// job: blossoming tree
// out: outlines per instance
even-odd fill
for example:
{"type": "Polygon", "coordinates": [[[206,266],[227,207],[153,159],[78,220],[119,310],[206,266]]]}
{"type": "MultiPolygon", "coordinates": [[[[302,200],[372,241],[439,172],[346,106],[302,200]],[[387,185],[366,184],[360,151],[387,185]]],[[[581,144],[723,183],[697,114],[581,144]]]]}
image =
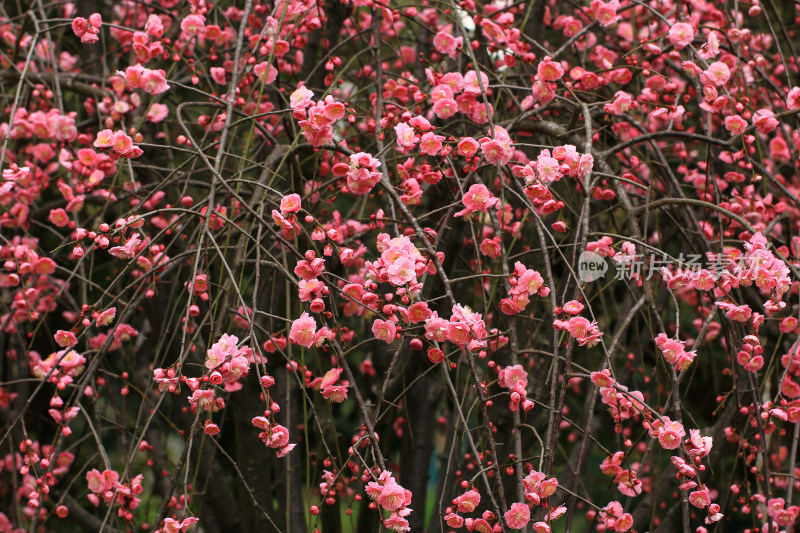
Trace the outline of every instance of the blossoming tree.
{"type": "Polygon", "coordinates": [[[0,532],[39,531],[372,531],[682,532],[737,531],[772,533],[797,531],[800,419],[800,302],[800,70],[797,63],[799,4],[787,2],[680,0],[503,1],[249,0],[73,1],[0,4],[0,262],[0,532]]]}

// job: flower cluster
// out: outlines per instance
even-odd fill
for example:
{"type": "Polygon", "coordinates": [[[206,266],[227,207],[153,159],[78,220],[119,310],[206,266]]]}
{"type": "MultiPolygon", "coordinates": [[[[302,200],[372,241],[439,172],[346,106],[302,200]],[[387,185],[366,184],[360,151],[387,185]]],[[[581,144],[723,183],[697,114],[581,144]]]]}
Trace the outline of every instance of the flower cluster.
{"type": "Polygon", "coordinates": [[[405,489],[398,484],[390,472],[384,471],[378,476],[377,481],[370,481],[367,485],[365,490],[368,496],[379,505],[382,509],[390,512],[390,517],[383,520],[383,526],[397,532],[410,531],[406,517],[413,511],[408,507],[411,503],[411,492],[405,489]]]}
{"type": "Polygon", "coordinates": [[[417,248],[409,238],[403,235],[393,238],[384,232],[377,236],[377,249],[381,254],[377,261],[372,262],[366,261],[365,266],[369,274],[377,281],[383,283],[387,282],[398,288],[396,292],[403,295],[407,290],[411,294],[416,294],[421,287],[417,279],[425,273],[435,272],[433,262],[429,261],[417,248]]]}
{"type": "Polygon", "coordinates": [[[511,390],[509,407],[511,411],[517,411],[521,402],[523,407],[524,411],[528,411],[534,407],[534,402],[527,398],[527,391],[528,377],[527,373],[521,365],[515,365],[511,366],[507,366],[501,369],[498,374],[498,383],[501,387],[511,390]]]}
{"type": "Polygon", "coordinates": [[[517,314],[523,312],[530,302],[530,297],[534,295],[545,297],[550,294],[550,288],[544,285],[544,279],[538,271],[528,268],[518,260],[515,264],[513,273],[509,276],[509,284],[511,287],[509,291],[509,297],[501,300],[501,311],[506,314],[511,315],[517,314]]]}
{"type": "Polygon", "coordinates": [[[476,313],[469,308],[456,303],[452,310],[452,315],[450,320],[439,317],[437,312],[433,312],[431,316],[425,320],[425,337],[429,340],[437,342],[449,341],[461,348],[467,348],[472,351],[479,350],[487,346],[485,339],[487,335],[485,324],[481,314],[476,313]]]}
{"type": "Polygon", "coordinates": [[[368,194],[375,186],[381,178],[381,172],[377,170],[381,164],[379,160],[371,155],[363,152],[359,152],[349,156],[346,175],[347,183],[347,191],[357,195],[361,195],[368,194]]]}
{"type": "Polygon", "coordinates": [[[86,473],[86,480],[90,493],[86,496],[94,506],[98,506],[101,499],[107,505],[113,505],[118,507],[117,512],[119,516],[128,520],[132,519],[132,511],[136,510],[140,503],[139,495],[143,493],[143,475],[140,474],[123,483],[119,481],[119,474],[113,470],[104,470],[103,472],[93,469],[86,473]]]}
{"type": "Polygon", "coordinates": [[[102,22],[102,16],[98,13],[94,13],[89,16],[88,20],[82,17],[76,17],[71,24],[72,29],[76,36],[80,38],[82,43],[87,44],[91,44],[96,42],[99,40],[98,36],[102,22]]]}
{"type": "Polygon", "coordinates": [[[321,391],[324,398],[334,403],[342,403],[347,397],[347,393],[350,383],[346,380],[339,381],[343,368],[338,367],[330,369],[325,375],[308,382],[307,386],[321,391]]]}
{"type": "Polygon", "coordinates": [[[656,345],[663,355],[666,361],[675,367],[675,371],[685,371],[693,361],[697,354],[695,350],[689,351],[685,351],[685,342],[668,338],[665,333],[660,333],[655,340],[656,345]]]}
{"type": "Polygon", "coordinates": [[[166,74],[162,69],[153,70],[143,67],[140,63],[127,68],[124,72],[118,70],[116,74],[126,81],[128,88],[133,89],[140,89],[149,94],[153,95],[157,95],[167,91],[170,87],[167,83],[166,78],[166,74]]]}
{"type": "MultiPolygon", "coordinates": [[[[314,94],[302,84],[298,89],[293,92],[290,97],[290,103],[294,118],[299,120],[299,124],[306,139],[312,146],[317,147],[331,143],[333,139],[333,124],[338,120],[344,118],[346,110],[344,103],[335,101],[331,95],[327,95],[325,99],[314,103],[312,99],[314,94]]],[[[275,77],[270,74],[271,70],[267,70],[263,75],[266,83],[275,77]]]]}
{"type": "Polygon", "coordinates": [[[100,149],[107,148],[111,149],[110,155],[113,159],[115,157],[134,158],[138,157],[144,152],[137,146],[133,144],[133,139],[121,130],[113,131],[109,129],[105,129],[98,132],[95,140],[93,146],[100,149]]]}
{"type": "Polygon", "coordinates": [[[598,326],[596,321],[590,321],[584,317],[576,316],[572,316],[566,320],[554,319],[553,326],[555,329],[567,331],[570,336],[577,340],[580,346],[594,347],[600,340],[603,336],[603,333],[599,331],[598,326]]]}
{"type": "Polygon", "coordinates": [[[600,467],[601,471],[605,474],[613,477],[613,482],[618,483],[617,487],[620,493],[629,497],[635,497],[643,492],[642,481],[638,478],[635,470],[623,469],[622,464],[625,459],[625,452],[619,451],[607,457],[601,462],[600,467]]]}
{"type": "MultiPolygon", "coordinates": [[[[252,424],[256,427],[262,430],[258,436],[266,446],[277,450],[276,457],[283,457],[293,450],[296,444],[289,443],[290,436],[287,428],[279,424],[273,422],[266,416],[257,416],[252,419],[252,424]]],[[[273,411],[270,411],[270,417],[273,411]]]]}

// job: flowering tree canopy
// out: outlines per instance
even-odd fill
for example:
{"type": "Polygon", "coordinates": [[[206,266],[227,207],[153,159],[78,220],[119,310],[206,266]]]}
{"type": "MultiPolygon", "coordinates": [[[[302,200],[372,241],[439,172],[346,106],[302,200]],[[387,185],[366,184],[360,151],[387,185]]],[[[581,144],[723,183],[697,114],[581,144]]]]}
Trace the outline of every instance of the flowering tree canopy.
{"type": "Polygon", "coordinates": [[[800,511],[800,342],[800,80],[797,2],[683,0],[424,0],[420,3],[367,0],[78,0],[0,4],[0,351],[0,532],[43,531],[273,532],[476,531],[711,532],[792,533],[800,511]]]}

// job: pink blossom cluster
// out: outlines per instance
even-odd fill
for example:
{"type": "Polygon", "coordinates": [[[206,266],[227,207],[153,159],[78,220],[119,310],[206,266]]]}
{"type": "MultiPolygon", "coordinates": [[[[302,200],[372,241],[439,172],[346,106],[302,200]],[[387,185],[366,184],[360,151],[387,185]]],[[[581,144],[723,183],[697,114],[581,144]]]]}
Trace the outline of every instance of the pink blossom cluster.
{"type": "Polygon", "coordinates": [[[464,209],[455,213],[454,216],[459,217],[471,214],[477,212],[487,212],[489,208],[496,206],[500,200],[492,195],[492,194],[484,184],[473,184],[466,193],[462,196],[462,202],[465,207],[464,209]]]}
{"type": "MultiPolygon", "coordinates": [[[[16,500],[21,504],[18,508],[23,514],[29,518],[36,516],[43,519],[47,513],[45,502],[51,495],[51,488],[61,481],[62,477],[69,472],[75,458],[73,453],[65,451],[57,454],[54,445],[42,445],[38,442],[26,439],[19,443],[19,453],[11,453],[0,458],[0,472],[10,473],[16,469],[21,477],[16,491],[16,500]]],[[[12,529],[12,524],[4,513],[0,511],[0,527],[5,527],[4,531],[17,533],[20,529],[12,529]]],[[[67,507],[59,506],[58,510],[59,516],[63,516],[67,507]]]]}
{"type": "Polygon", "coordinates": [[[525,412],[527,412],[534,407],[534,402],[527,398],[527,391],[528,377],[527,373],[521,365],[517,364],[512,366],[507,366],[501,369],[498,374],[498,383],[501,387],[511,390],[509,407],[511,411],[517,411],[521,402],[525,412]]]}
{"type": "Polygon", "coordinates": [[[367,495],[383,509],[390,512],[389,518],[383,519],[383,525],[388,529],[399,532],[410,531],[408,520],[405,518],[413,511],[408,507],[411,503],[412,494],[397,483],[389,471],[384,471],[378,476],[377,481],[371,481],[367,483],[366,490],[367,495]]]}
{"type": "Polygon", "coordinates": [[[0,139],[8,138],[13,140],[20,139],[31,139],[35,137],[45,140],[49,140],[73,142],[78,138],[78,130],[75,124],[77,113],[73,111],[62,114],[57,108],[52,108],[46,111],[30,111],[25,107],[20,107],[16,109],[10,124],[6,122],[0,125],[0,139]]]}
{"type": "Polygon", "coordinates": [[[685,342],[668,338],[665,333],[660,333],[655,340],[656,345],[663,355],[666,361],[672,365],[676,371],[684,371],[690,366],[697,354],[695,350],[689,351],[685,351],[685,342]]]}
{"type": "Polygon", "coordinates": [[[184,533],[192,529],[199,521],[199,519],[195,517],[187,517],[181,520],[177,520],[173,518],[165,518],[162,526],[159,531],[162,533],[184,533]]]}
{"type": "Polygon", "coordinates": [[[797,383],[800,381],[800,343],[795,342],[787,353],[783,354],[781,358],[781,364],[786,369],[781,384],[781,393],[787,398],[793,400],[800,397],[800,384],[797,383]]]}
{"type": "Polygon", "coordinates": [[[96,148],[111,148],[109,155],[113,158],[117,158],[121,157],[128,158],[135,158],[140,156],[143,152],[138,146],[134,145],[133,140],[126,133],[121,130],[112,131],[111,129],[105,129],[98,132],[95,140],[92,145],[96,148]]]}
{"type": "Polygon", "coordinates": [[[500,126],[495,125],[493,135],[493,137],[483,137],[478,140],[482,153],[488,164],[503,166],[509,163],[514,154],[513,143],[507,130],[500,126]]]}
{"type": "Polygon", "coordinates": [[[482,91],[489,91],[489,79],[486,73],[471,70],[462,75],[458,72],[437,73],[430,69],[426,69],[426,76],[432,88],[431,92],[432,112],[441,119],[449,119],[457,112],[463,113],[475,124],[486,124],[493,111],[492,105],[485,103],[481,97],[482,91]]]}
{"type": "Polygon", "coordinates": [[[226,391],[230,392],[241,389],[240,379],[248,375],[250,363],[253,357],[252,351],[248,346],[238,347],[238,337],[225,334],[207,350],[204,366],[210,371],[209,382],[216,386],[223,386],[226,391]]]}
{"type": "Polygon", "coordinates": [[[294,193],[285,196],[281,199],[280,206],[280,210],[272,210],[271,215],[274,221],[279,225],[282,236],[287,240],[293,240],[295,236],[300,230],[300,226],[297,220],[297,213],[302,209],[302,201],[299,194],[294,193]]]}
{"type": "Polygon", "coordinates": [[[550,288],[544,285],[544,280],[540,273],[535,270],[528,268],[518,260],[515,264],[513,273],[509,276],[509,284],[511,287],[509,291],[509,297],[502,299],[500,303],[502,312],[509,315],[513,315],[523,312],[530,302],[530,297],[537,294],[540,298],[548,296],[550,292],[550,288]]]}
{"type": "Polygon", "coordinates": [[[153,95],[157,95],[166,91],[171,87],[167,84],[166,73],[161,69],[153,70],[143,67],[140,63],[127,68],[124,72],[118,70],[116,74],[126,81],[128,88],[133,89],[140,89],[149,94],[153,95]]]}
{"type": "Polygon", "coordinates": [[[307,386],[321,391],[324,398],[334,403],[341,403],[347,399],[347,393],[350,383],[346,380],[339,381],[343,368],[336,367],[331,369],[324,375],[308,382],[307,386]]]}
{"type": "Polygon", "coordinates": [[[591,348],[597,344],[604,335],[600,332],[596,321],[590,321],[584,317],[578,316],[572,316],[566,320],[555,319],[552,326],[556,329],[565,331],[578,342],[580,346],[587,346],[591,348]]]}
{"type": "MultiPolygon", "coordinates": [[[[312,146],[317,147],[331,143],[333,139],[333,124],[338,120],[344,118],[346,110],[343,103],[335,101],[332,95],[327,95],[324,99],[314,103],[312,99],[315,94],[302,85],[290,95],[290,103],[294,118],[298,120],[304,136],[312,146]]],[[[266,74],[265,80],[270,79],[270,74],[266,74]]]]}
{"type": "Polygon", "coordinates": [[[764,366],[763,348],[757,335],[745,335],[742,341],[742,345],[736,356],[737,361],[747,372],[757,372],[764,366]]]}
{"type": "Polygon", "coordinates": [[[630,530],[633,525],[633,518],[631,514],[624,511],[623,505],[616,501],[611,501],[601,510],[597,514],[603,529],[598,528],[598,531],[612,531],[622,533],[630,530]]]}
{"type": "Polygon", "coordinates": [[[431,316],[425,321],[425,337],[429,340],[436,342],[450,341],[460,347],[475,351],[486,347],[485,339],[487,335],[485,324],[481,314],[477,313],[457,303],[452,310],[452,315],[450,320],[439,317],[437,312],[433,312],[431,316]]]}
{"type": "Polygon", "coordinates": [[[377,238],[377,250],[382,255],[374,262],[367,261],[365,265],[369,277],[380,283],[389,283],[398,288],[396,292],[402,295],[407,290],[409,294],[415,294],[422,288],[417,278],[424,274],[434,272],[434,264],[425,257],[407,236],[403,235],[392,238],[386,233],[380,233],[377,238]]]}
{"type": "Polygon", "coordinates": [[[123,483],[119,481],[119,475],[116,471],[107,469],[101,472],[93,468],[85,474],[89,491],[87,498],[94,506],[99,506],[101,499],[107,505],[118,506],[117,515],[130,521],[129,515],[132,519],[132,511],[136,510],[140,503],[140,496],[144,490],[143,484],[144,476],[140,474],[123,483]]]}
{"type": "MultiPolygon", "coordinates": [[[[266,446],[277,450],[276,457],[283,457],[293,450],[297,444],[290,444],[289,441],[290,436],[287,428],[279,424],[273,422],[266,416],[257,416],[252,419],[252,424],[256,427],[262,430],[259,434],[259,438],[263,441],[266,446]]],[[[272,409],[270,413],[275,412],[272,409]]]]}
{"type": "Polygon", "coordinates": [[[617,487],[620,493],[629,497],[635,497],[642,493],[643,487],[642,481],[638,478],[635,469],[623,469],[622,465],[625,460],[625,452],[619,451],[604,459],[600,464],[600,468],[603,473],[613,477],[613,482],[618,484],[617,487]]]}
{"type": "Polygon", "coordinates": [[[795,523],[800,515],[800,507],[793,505],[787,507],[784,498],[776,497],[778,498],[772,498],[767,501],[767,515],[774,520],[775,524],[781,527],[785,527],[795,523]]]}
{"type": "Polygon", "coordinates": [[[346,173],[347,183],[347,191],[357,195],[361,195],[368,194],[380,180],[382,175],[377,169],[381,164],[379,160],[371,155],[364,152],[359,152],[349,156],[348,161],[348,168],[346,173]]]}
{"type": "Polygon", "coordinates": [[[591,380],[595,386],[599,387],[602,402],[608,407],[611,415],[618,424],[621,420],[629,419],[645,411],[644,396],[640,391],[633,390],[629,392],[627,387],[616,382],[609,369],[603,369],[603,370],[591,373],[591,380]]]}
{"type": "Polygon", "coordinates": [[[75,35],[80,38],[82,43],[87,44],[91,44],[96,42],[99,40],[98,36],[102,22],[102,16],[98,13],[94,13],[89,16],[88,20],[82,17],[78,17],[74,18],[71,24],[72,29],[75,35]]]}
{"type": "Polygon", "coordinates": [[[8,312],[3,313],[0,317],[4,332],[10,334],[16,332],[18,324],[37,320],[42,313],[49,311],[54,304],[54,298],[61,285],[50,277],[56,272],[56,262],[39,254],[37,239],[17,235],[0,245],[0,259],[2,266],[0,273],[0,288],[13,291],[14,296],[8,312]]]}

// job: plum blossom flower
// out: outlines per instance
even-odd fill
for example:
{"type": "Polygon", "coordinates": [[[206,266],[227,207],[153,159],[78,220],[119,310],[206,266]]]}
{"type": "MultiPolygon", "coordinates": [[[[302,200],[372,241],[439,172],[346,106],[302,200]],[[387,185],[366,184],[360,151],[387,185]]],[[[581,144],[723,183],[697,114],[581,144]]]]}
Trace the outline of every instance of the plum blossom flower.
{"type": "Polygon", "coordinates": [[[301,209],[301,198],[298,194],[295,193],[284,196],[281,200],[280,205],[281,214],[285,216],[290,214],[299,212],[301,209]]]}
{"type": "Polygon", "coordinates": [[[470,137],[463,137],[459,142],[457,146],[457,150],[459,154],[464,157],[470,157],[474,156],[478,149],[480,145],[474,138],[470,137]]]}
{"type": "Polygon", "coordinates": [[[602,0],[592,0],[590,6],[595,18],[603,27],[607,27],[613,24],[620,18],[617,14],[620,5],[618,0],[612,0],[605,2],[602,0]]]}
{"type": "Polygon", "coordinates": [[[530,508],[524,503],[517,502],[512,504],[509,509],[509,510],[504,513],[504,517],[509,528],[514,529],[522,529],[530,522],[530,508]]]}
{"type": "Polygon", "coordinates": [[[716,61],[708,66],[708,67],[701,75],[701,81],[718,87],[721,87],[725,85],[731,77],[731,73],[728,65],[721,61],[716,61]]]}
{"type": "Polygon", "coordinates": [[[499,202],[499,198],[494,197],[485,185],[481,184],[473,184],[463,196],[461,201],[466,208],[458,212],[453,216],[459,217],[471,213],[479,211],[486,211],[491,207],[495,206],[499,202]]]}
{"type": "Polygon", "coordinates": [[[440,53],[448,55],[451,59],[455,59],[457,57],[458,51],[463,45],[463,37],[455,37],[444,30],[440,31],[434,36],[433,41],[434,48],[440,53]]]}
{"type": "Polygon", "coordinates": [[[198,14],[190,14],[183,19],[180,25],[182,33],[185,37],[190,37],[198,35],[203,32],[205,25],[205,16],[198,14]]]}
{"type": "Polygon", "coordinates": [[[70,331],[58,330],[54,336],[56,343],[63,348],[69,348],[74,347],[77,343],[77,339],[74,333],[70,331]]]}
{"type": "Polygon", "coordinates": [[[309,348],[314,344],[317,326],[315,320],[305,312],[303,312],[300,317],[293,322],[290,331],[289,339],[293,344],[297,344],[309,348]]]}
{"type": "Polygon", "coordinates": [[[380,161],[371,155],[363,152],[359,152],[351,155],[349,158],[349,169],[347,173],[347,186],[349,190],[355,194],[359,195],[368,194],[381,178],[381,173],[376,169],[381,165],[380,161]]]}
{"type": "Polygon", "coordinates": [[[670,29],[668,36],[670,41],[676,49],[680,50],[691,44],[695,34],[694,28],[689,24],[685,22],[676,22],[670,29]]]}
{"type": "Polygon", "coordinates": [[[377,319],[373,322],[372,331],[375,337],[388,343],[392,343],[395,339],[396,333],[396,325],[390,320],[385,320],[377,319]]]}

